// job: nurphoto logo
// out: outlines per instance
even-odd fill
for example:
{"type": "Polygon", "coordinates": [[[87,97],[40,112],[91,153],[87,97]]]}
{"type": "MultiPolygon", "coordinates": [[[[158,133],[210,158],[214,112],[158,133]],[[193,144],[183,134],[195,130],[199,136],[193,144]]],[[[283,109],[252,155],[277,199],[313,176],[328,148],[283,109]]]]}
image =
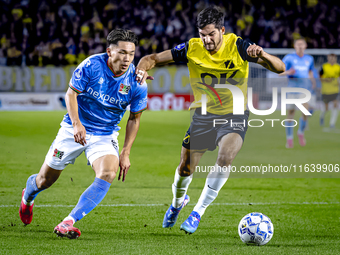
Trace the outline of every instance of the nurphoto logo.
{"type": "MultiPolygon", "coordinates": [[[[309,116],[311,114],[306,108],[303,104],[307,103],[311,98],[311,94],[309,90],[302,88],[283,87],[285,88],[281,88],[281,115],[286,115],[286,111],[287,105],[292,104],[296,106],[304,114],[309,116]],[[301,98],[287,98],[287,93],[301,93],[305,96],[301,98]]],[[[245,99],[243,93],[241,89],[233,85],[221,84],[216,84],[214,88],[221,88],[228,89],[231,91],[233,98],[233,115],[244,115],[245,110],[244,103],[245,99]]],[[[261,110],[255,109],[253,103],[252,88],[248,88],[248,106],[250,112],[256,115],[264,116],[272,114],[277,109],[278,105],[278,90],[275,86],[272,91],[272,105],[270,109],[265,110],[261,110]]],[[[246,121],[240,122],[233,122],[233,120],[221,119],[213,119],[213,126],[226,124],[230,123],[230,127],[234,127],[239,129],[246,126],[246,121]]],[[[275,121],[281,121],[278,119],[265,119],[265,121],[258,119],[250,119],[248,122],[248,126],[253,127],[261,127],[267,122],[271,122],[271,126],[274,127],[275,121]]],[[[206,116],[207,112],[207,95],[202,93],[201,102],[201,114],[206,116]]],[[[297,121],[293,119],[285,119],[280,122],[283,127],[293,127],[297,126],[297,121]]]]}

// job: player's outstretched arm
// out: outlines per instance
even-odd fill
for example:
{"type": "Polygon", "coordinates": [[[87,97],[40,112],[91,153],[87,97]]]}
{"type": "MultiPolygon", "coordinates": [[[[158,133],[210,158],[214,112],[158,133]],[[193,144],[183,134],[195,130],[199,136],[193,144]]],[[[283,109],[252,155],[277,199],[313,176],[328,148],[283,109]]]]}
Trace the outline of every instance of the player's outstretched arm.
{"type": "Polygon", "coordinates": [[[66,108],[67,106],[68,113],[72,122],[73,127],[74,131],[74,138],[75,142],[82,144],[84,146],[86,143],[86,131],[79,118],[78,111],[78,106],[77,99],[78,93],[73,90],[69,87],[68,89],[65,96],[66,108]]]}
{"type": "Polygon", "coordinates": [[[247,48],[247,53],[250,57],[254,58],[258,58],[258,59],[257,63],[269,70],[276,73],[281,73],[285,71],[285,65],[279,58],[265,52],[262,47],[259,46],[255,44],[251,45],[247,48]]]}
{"type": "Polygon", "coordinates": [[[286,70],[286,71],[279,74],[279,76],[294,75],[295,74],[295,70],[292,68],[288,70],[286,70]]]}
{"type": "Polygon", "coordinates": [[[130,163],[129,157],[131,148],[133,143],[135,139],[139,128],[141,113],[136,114],[130,113],[130,114],[126,127],[126,131],[124,145],[120,155],[120,163],[119,161],[120,166],[120,170],[118,178],[118,180],[120,180],[122,176],[122,180],[124,183],[126,175],[129,169],[131,164],[130,163]]]}
{"type": "Polygon", "coordinates": [[[146,72],[153,68],[153,67],[163,65],[170,63],[174,61],[172,55],[171,50],[167,50],[165,51],[144,56],[139,62],[136,68],[136,72],[137,76],[136,80],[141,84],[143,84],[146,79],[148,78],[146,72]],[[141,70],[143,74],[143,77],[137,75],[141,70]]]}

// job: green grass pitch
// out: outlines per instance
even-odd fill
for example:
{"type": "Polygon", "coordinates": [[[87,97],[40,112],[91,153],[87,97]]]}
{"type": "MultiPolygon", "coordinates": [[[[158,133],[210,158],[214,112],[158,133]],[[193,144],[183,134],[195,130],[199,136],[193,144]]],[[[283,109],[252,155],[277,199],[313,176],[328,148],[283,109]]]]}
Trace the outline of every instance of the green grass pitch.
{"type": "MultiPolygon", "coordinates": [[[[93,181],[95,172],[87,165],[84,154],[77,159],[75,165],[71,165],[66,168],[58,181],[49,189],[41,193],[35,201],[34,215],[32,223],[26,227],[21,223],[18,212],[22,189],[30,175],[38,172],[49,147],[57,133],[64,112],[0,112],[0,254],[259,254],[336,254],[340,249],[339,225],[340,178],[309,178],[318,176],[311,174],[297,176],[302,178],[282,178],[274,174],[269,178],[245,178],[230,178],[215,201],[207,210],[196,233],[190,236],[179,230],[180,224],[187,218],[198,199],[205,182],[205,178],[194,178],[188,191],[192,201],[183,209],[174,228],[170,230],[161,227],[164,214],[171,202],[172,196],[171,187],[175,169],[179,162],[181,142],[189,123],[188,112],[146,112],[142,116],[140,129],[130,156],[131,166],[125,183],[114,181],[109,192],[100,205],[75,225],[83,232],[78,240],[61,239],[52,233],[54,228],[72,209],[81,194],[93,181]],[[274,225],[274,237],[268,244],[262,247],[247,246],[239,239],[237,228],[240,219],[248,213],[255,211],[262,212],[270,217],[274,225]]],[[[236,167],[266,164],[280,165],[321,163],[332,164],[339,164],[340,133],[324,133],[318,123],[318,112],[309,120],[309,129],[306,133],[307,146],[302,148],[298,145],[295,128],[295,147],[289,151],[285,147],[285,129],[278,124],[273,128],[267,123],[261,128],[249,128],[244,145],[234,162],[236,167]]],[[[122,128],[119,138],[121,148],[123,144],[126,119],[126,115],[121,124],[122,128]]],[[[279,113],[261,119],[271,118],[284,119],[279,113]]],[[[339,176],[333,173],[333,177],[339,176]]]]}

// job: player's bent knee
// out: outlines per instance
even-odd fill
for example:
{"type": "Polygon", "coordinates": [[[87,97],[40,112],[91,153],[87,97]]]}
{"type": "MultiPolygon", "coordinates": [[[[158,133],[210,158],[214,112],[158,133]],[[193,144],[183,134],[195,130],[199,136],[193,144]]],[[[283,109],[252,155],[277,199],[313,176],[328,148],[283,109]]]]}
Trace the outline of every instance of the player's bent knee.
{"type": "Polygon", "coordinates": [[[223,154],[218,155],[217,160],[217,164],[220,166],[228,166],[232,164],[232,162],[236,155],[232,155],[232,153],[231,153],[227,155],[223,154]]]}
{"type": "Polygon", "coordinates": [[[181,176],[189,176],[191,175],[190,168],[190,162],[181,162],[181,163],[178,168],[179,174],[181,176]]]}
{"type": "Polygon", "coordinates": [[[178,167],[178,171],[179,175],[185,177],[185,176],[189,176],[194,172],[193,170],[195,167],[195,155],[191,155],[193,154],[189,150],[182,147],[181,157],[179,166],[178,167]],[[192,158],[193,160],[193,161],[191,160],[192,158]]]}
{"type": "Polygon", "coordinates": [[[44,175],[38,175],[36,178],[36,184],[38,188],[42,188],[46,189],[53,185],[53,184],[58,178],[59,177],[44,175]]]}
{"type": "Polygon", "coordinates": [[[113,155],[106,155],[104,156],[99,158],[94,161],[92,165],[93,169],[96,173],[96,177],[106,181],[110,183],[112,183],[112,182],[116,176],[119,166],[119,161],[117,156],[113,155]]]}
{"type": "Polygon", "coordinates": [[[44,163],[40,170],[40,171],[36,178],[36,184],[38,188],[43,188],[45,189],[50,187],[59,177],[62,171],[63,170],[57,170],[52,168],[45,163],[44,163]]]}
{"type": "Polygon", "coordinates": [[[105,170],[97,174],[96,177],[106,181],[110,183],[112,183],[114,179],[116,176],[116,171],[113,170],[115,169],[109,169],[111,170],[107,169],[109,170],[105,170]]]}

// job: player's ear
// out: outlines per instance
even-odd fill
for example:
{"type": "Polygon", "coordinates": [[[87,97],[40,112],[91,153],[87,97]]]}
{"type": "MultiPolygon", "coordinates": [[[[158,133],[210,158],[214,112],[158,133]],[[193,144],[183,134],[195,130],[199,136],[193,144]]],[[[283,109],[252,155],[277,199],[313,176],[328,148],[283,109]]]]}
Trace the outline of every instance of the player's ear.
{"type": "Polygon", "coordinates": [[[110,47],[107,47],[106,51],[109,57],[111,57],[111,51],[110,47]]]}
{"type": "Polygon", "coordinates": [[[225,27],[223,25],[221,29],[222,35],[225,34],[225,27]]]}

